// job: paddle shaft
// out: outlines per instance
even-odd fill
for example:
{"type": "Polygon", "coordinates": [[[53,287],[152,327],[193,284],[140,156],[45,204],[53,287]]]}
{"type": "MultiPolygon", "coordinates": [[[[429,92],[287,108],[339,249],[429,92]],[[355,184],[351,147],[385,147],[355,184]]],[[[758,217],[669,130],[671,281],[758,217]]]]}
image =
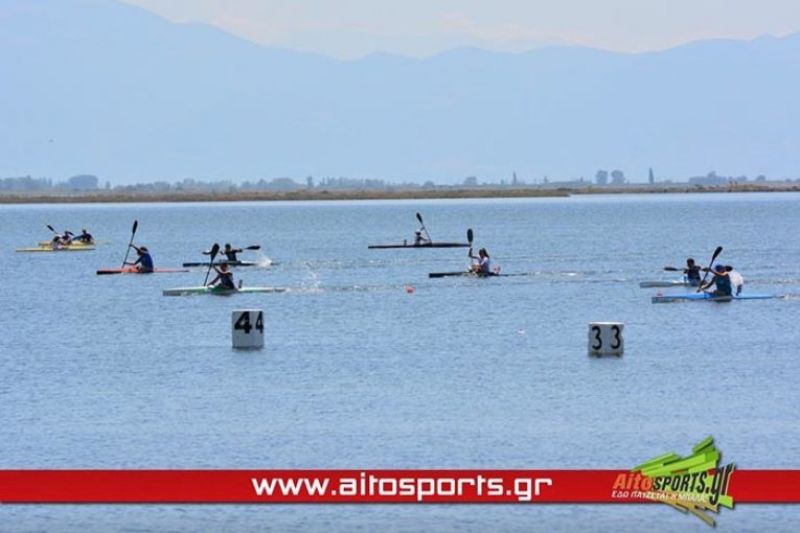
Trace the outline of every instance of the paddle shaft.
{"type": "Polygon", "coordinates": [[[121,268],[124,268],[125,265],[129,256],[130,249],[132,245],[134,238],[136,232],[138,228],[138,220],[135,220],[132,227],[131,235],[128,247],[127,247],[125,256],[122,263],[121,268]]]}
{"type": "Polygon", "coordinates": [[[416,216],[421,226],[421,229],[425,232],[426,238],[427,238],[429,242],[433,242],[431,237],[427,229],[424,224],[423,219],[420,213],[418,212],[417,211],[416,216]]]}
{"type": "Polygon", "coordinates": [[[713,268],[714,262],[719,255],[723,250],[722,246],[718,246],[711,258],[709,265],[703,278],[696,292],[700,292],[702,291],[709,273],[713,268]]]}

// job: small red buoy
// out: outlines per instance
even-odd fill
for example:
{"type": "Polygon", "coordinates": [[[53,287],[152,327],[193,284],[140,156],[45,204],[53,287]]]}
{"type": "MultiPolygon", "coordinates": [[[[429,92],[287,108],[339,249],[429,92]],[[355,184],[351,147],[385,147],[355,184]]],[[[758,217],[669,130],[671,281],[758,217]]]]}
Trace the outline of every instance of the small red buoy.
{"type": "Polygon", "coordinates": [[[405,291],[409,294],[415,293],[414,292],[415,290],[413,286],[405,286],[405,291]]]}

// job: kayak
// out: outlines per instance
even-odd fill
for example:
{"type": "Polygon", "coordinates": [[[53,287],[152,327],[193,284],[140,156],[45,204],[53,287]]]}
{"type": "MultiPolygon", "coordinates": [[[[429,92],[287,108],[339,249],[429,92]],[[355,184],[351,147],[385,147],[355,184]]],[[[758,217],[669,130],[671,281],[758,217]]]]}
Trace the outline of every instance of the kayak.
{"type": "MultiPolygon", "coordinates": [[[[224,264],[230,267],[252,267],[259,266],[263,264],[255,261],[223,261],[219,262],[215,262],[214,265],[217,266],[224,264]]],[[[207,267],[212,264],[209,262],[186,262],[181,265],[184,267],[207,267]]]]}
{"type": "Polygon", "coordinates": [[[97,275],[131,274],[140,274],[163,273],[175,273],[190,272],[186,269],[155,268],[153,272],[141,272],[135,267],[128,266],[124,268],[104,269],[100,269],[96,271],[97,275]]]}
{"type": "Polygon", "coordinates": [[[205,294],[225,296],[232,295],[238,293],[279,293],[284,292],[288,289],[283,288],[269,287],[244,287],[233,290],[217,287],[200,286],[196,287],[189,287],[166,289],[162,291],[162,296],[184,296],[205,294]]]}
{"type": "Polygon", "coordinates": [[[728,297],[716,297],[709,293],[696,293],[672,295],[658,295],[651,298],[652,303],[667,303],[687,301],[708,301],[724,303],[734,300],[759,300],[783,298],[779,295],[755,294],[745,294],[735,295],[728,297]]]}
{"type": "Polygon", "coordinates": [[[467,271],[460,271],[456,272],[447,272],[429,273],[429,278],[460,277],[474,277],[478,278],[499,277],[508,277],[525,276],[530,275],[525,273],[508,274],[496,273],[478,273],[467,271]]]}
{"type": "Polygon", "coordinates": [[[37,252],[55,252],[78,251],[91,251],[95,249],[94,245],[73,244],[57,248],[52,248],[50,245],[33,247],[19,248],[14,251],[18,252],[24,252],[28,253],[37,252]]]}
{"type": "MultiPolygon", "coordinates": [[[[79,246],[93,246],[97,243],[95,242],[88,243],[81,241],[75,240],[74,239],[70,245],[79,246]]],[[[51,246],[52,241],[40,241],[36,244],[41,247],[47,247],[51,246]]]]}
{"type": "Polygon", "coordinates": [[[685,280],[655,280],[653,281],[644,281],[639,283],[639,288],[662,288],[687,286],[693,286],[685,280]]]}
{"type": "Polygon", "coordinates": [[[444,242],[433,242],[435,243],[415,244],[407,244],[409,243],[395,244],[369,245],[367,249],[392,249],[415,248],[448,248],[469,247],[470,245],[466,243],[444,242]]]}

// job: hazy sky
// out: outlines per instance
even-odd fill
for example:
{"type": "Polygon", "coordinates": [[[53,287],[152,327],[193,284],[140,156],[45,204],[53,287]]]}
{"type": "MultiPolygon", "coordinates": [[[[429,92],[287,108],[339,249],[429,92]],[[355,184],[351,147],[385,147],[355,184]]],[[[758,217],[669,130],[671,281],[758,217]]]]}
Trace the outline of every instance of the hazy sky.
{"type": "Polygon", "coordinates": [[[419,0],[387,1],[375,0],[123,0],[179,22],[204,22],[259,43],[322,53],[344,58],[354,58],[378,51],[423,57],[455,46],[474,45],[497,50],[521,51],[543,44],[576,44],[621,51],[641,51],[665,48],[693,40],[708,38],[750,38],[764,34],[784,35],[800,30],[800,0],[419,0]]]}

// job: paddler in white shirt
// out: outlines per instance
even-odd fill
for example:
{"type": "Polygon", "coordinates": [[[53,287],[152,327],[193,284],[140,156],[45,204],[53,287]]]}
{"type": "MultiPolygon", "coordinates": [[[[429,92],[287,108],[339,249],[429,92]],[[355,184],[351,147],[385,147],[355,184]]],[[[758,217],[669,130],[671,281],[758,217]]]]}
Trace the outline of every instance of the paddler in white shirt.
{"type": "Polygon", "coordinates": [[[726,265],[725,268],[727,272],[734,290],[734,293],[737,295],[741,294],[743,287],[744,280],[742,275],[737,271],[730,265],[726,265]]]}
{"type": "Polygon", "coordinates": [[[470,271],[476,274],[483,275],[493,275],[491,268],[491,262],[490,257],[485,248],[479,249],[478,255],[474,256],[472,253],[472,248],[470,248],[468,254],[470,258],[477,262],[471,265],[470,271]]]}

